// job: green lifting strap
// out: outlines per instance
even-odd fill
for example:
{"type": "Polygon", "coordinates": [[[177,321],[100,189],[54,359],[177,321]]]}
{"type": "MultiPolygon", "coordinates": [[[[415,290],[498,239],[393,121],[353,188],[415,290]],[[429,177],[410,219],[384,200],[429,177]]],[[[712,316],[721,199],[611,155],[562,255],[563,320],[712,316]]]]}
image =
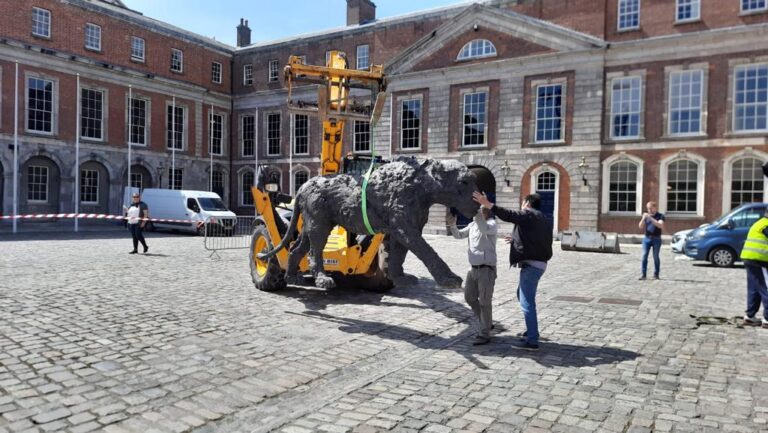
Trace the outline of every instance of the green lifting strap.
{"type": "MultiPolygon", "coordinates": [[[[364,224],[367,230],[370,235],[375,235],[376,233],[370,224],[367,212],[367,196],[366,191],[369,178],[373,171],[375,162],[375,148],[374,143],[373,136],[371,136],[371,163],[367,172],[363,177],[362,192],[362,208],[363,218],[364,224]]],[[[371,124],[370,132],[373,132],[373,124],[371,124]]]]}

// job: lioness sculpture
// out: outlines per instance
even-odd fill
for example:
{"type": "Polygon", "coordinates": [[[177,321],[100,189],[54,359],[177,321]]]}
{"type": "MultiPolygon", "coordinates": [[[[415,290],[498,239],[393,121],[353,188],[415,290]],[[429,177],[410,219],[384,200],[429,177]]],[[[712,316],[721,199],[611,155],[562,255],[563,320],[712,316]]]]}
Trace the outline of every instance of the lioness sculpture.
{"type": "MultiPolygon", "coordinates": [[[[403,265],[408,249],[424,263],[439,286],[460,287],[462,281],[426,242],[422,236],[422,231],[428,219],[430,206],[437,203],[454,208],[470,219],[478,212],[478,204],[472,200],[472,193],[476,191],[475,178],[463,163],[452,160],[439,161],[429,159],[421,163],[413,158],[401,158],[377,168],[370,177],[367,188],[367,211],[369,222],[375,231],[389,235],[389,278],[396,286],[414,283],[416,278],[403,273],[403,265]]],[[[314,177],[301,186],[295,197],[294,215],[285,236],[273,250],[259,255],[263,261],[287,245],[296,227],[299,213],[303,216],[303,228],[298,241],[289,254],[286,282],[296,284],[299,260],[309,251],[310,266],[317,287],[327,288],[334,287],[335,283],[324,271],[322,253],[328,237],[334,226],[339,225],[354,233],[367,234],[361,206],[362,194],[362,180],[349,175],[339,174],[314,177]]]]}

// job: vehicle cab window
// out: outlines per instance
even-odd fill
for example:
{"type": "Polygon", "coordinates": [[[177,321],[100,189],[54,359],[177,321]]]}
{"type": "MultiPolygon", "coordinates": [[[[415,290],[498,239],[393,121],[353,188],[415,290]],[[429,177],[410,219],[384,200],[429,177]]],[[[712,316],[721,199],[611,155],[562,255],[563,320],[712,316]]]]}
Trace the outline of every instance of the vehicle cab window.
{"type": "Polygon", "coordinates": [[[765,208],[759,207],[747,209],[734,215],[731,219],[735,228],[747,228],[751,227],[754,223],[762,217],[765,212],[765,208]]]}
{"type": "Polygon", "coordinates": [[[191,210],[196,213],[200,213],[200,208],[197,202],[194,198],[188,198],[187,201],[187,208],[191,210]]]}

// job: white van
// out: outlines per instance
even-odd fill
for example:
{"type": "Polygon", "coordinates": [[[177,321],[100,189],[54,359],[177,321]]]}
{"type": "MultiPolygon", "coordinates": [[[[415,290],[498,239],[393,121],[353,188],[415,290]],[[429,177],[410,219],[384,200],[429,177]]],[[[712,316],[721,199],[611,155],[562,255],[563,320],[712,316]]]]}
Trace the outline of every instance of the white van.
{"type": "Polygon", "coordinates": [[[229,236],[234,232],[237,219],[235,214],[229,211],[221,199],[216,193],[204,191],[160,189],[145,189],[141,191],[137,188],[125,188],[124,205],[131,203],[131,196],[133,192],[140,192],[142,201],[147,204],[150,218],[177,220],[191,222],[159,222],[151,221],[148,225],[148,230],[159,229],[168,229],[193,232],[202,235],[205,229],[204,223],[209,223],[209,233],[215,233],[229,236]]]}

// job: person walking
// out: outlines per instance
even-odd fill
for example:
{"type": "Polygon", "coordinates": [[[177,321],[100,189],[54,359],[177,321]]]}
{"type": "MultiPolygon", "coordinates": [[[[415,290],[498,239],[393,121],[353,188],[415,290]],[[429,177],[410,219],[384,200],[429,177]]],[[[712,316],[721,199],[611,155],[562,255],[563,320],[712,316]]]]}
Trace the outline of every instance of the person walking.
{"type": "Polygon", "coordinates": [[[126,213],[128,225],[132,236],[133,246],[133,250],[128,254],[137,254],[139,241],[142,245],[144,254],[149,250],[148,246],[143,235],[143,230],[149,217],[148,206],[140,200],[140,195],[137,191],[132,194],[132,201],[131,206],[127,208],[126,213]]]}
{"type": "Polygon", "coordinates": [[[657,211],[657,207],[655,202],[651,201],[646,204],[647,213],[644,213],[638,225],[639,228],[644,230],[643,248],[641,266],[641,275],[639,280],[646,280],[649,252],[653,250],[654,270],[654,274],[653,278],[658,280],[660,277],[660,257],[659,255],[662,242],[661,237],[665,218],[663,214],[657,211]]]}
{"type": "Polygon", "coordinates": [[[743,326],[761,326],[768,330],[768,212],[751,226],[740,256],[745,265],[747,277],[747,306],[743,322],[743,326]],[[756,317],[762,302],[763,308],[763,315],[762,320],[756,317]]]}
{"type": "Polygon", "coordinates": [[[515,224],[512,235],[505,238],[510,245],[510,265],[520,267],[520,278],[517,292],[526,327],[526,331],[520,334],[521,341],[512,342],[514,346],[529,350],[539,350],[539,334],[536,305],[536,294],[539,281],[547,269],[547,264],[552,256],[552,246],[553,240],[552,229],[545,216],[541,211],[541,197],[537,194],[531,194],[525,197],[520,211],[515,211],[501,207],[490,202],[484,194],[475,191],[472,198],[484,208],[489,209],[498,219],[515,224]]]}
{"type": "Polygon", "coordinates": [[[497,237],[497,225],[489,209],[481,208],[468,226],[460,230],[456,227],[456,216],[449,213],[447,215],[447,226],[452,236],[457,239],[468,238],[468,259],[471,267],[466,278],[464,292],[465,300],[471,308],[476,318],[478,332],[472,344],[477,345],[482,345],[490,342],[490,332],[492,328],[492,300],[495,282],[497,275],[496,269],[497,263],[496,247],[497,237]]]}

